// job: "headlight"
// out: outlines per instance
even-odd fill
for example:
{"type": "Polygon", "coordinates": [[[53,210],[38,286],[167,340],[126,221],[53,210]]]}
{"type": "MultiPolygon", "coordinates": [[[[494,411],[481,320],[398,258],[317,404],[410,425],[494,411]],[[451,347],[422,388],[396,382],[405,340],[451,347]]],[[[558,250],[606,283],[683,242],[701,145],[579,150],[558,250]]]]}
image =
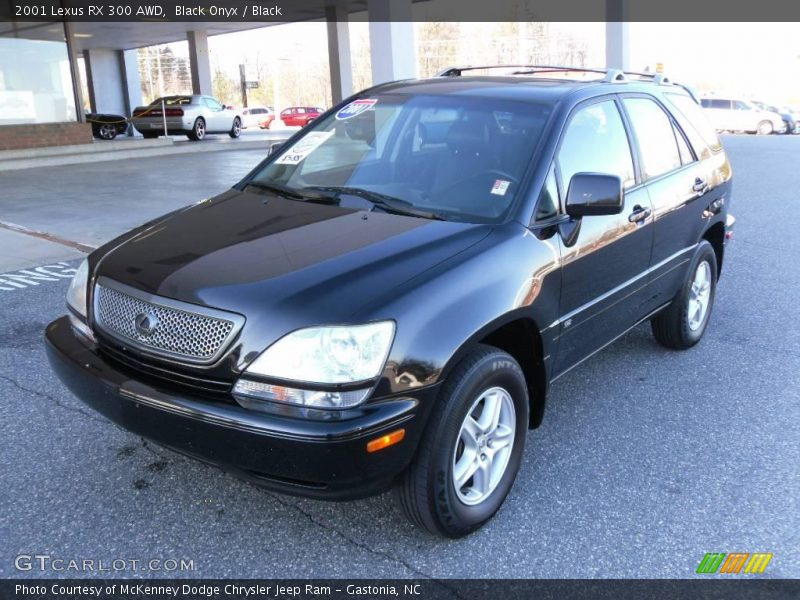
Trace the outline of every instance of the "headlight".
{"type": "Polygon", "coordinates": [[[89,270],[88,266],[88,262],[85,258],[76,271],[70,284],[66,298],[68,306],[76,313],[85,319],[87,316],[87,297],[88,275],[89,270]]]}
{"type": "Polygon", "coordinates": [[[370,381],[379,375],[385,363],[393,340],[395,328],[393,321],[384,321],[357,326],[341,326],[309,328],[296,331],[279,340],[254,360],[234,387],[233,392],[242,405],[248,405],[246,401],[242,403],[240,396],[325,408],[346,408],[358,404],[364,400],[372,385],[353,391],[322,391],[305,389],[302,384],[309,383],[314,386],[348,384],[370,381]],[[248,375],[299,382],[297,386],[289,387],[268,384],[250,379],[248,375]]]}

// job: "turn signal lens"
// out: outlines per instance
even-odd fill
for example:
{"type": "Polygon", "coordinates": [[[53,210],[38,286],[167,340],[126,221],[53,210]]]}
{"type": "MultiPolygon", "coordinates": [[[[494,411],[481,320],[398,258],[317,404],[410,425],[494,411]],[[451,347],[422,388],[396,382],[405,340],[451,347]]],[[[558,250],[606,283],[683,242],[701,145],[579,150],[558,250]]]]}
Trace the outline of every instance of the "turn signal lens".
{"type": "Polygon", "coordinates": [[[375,439],[367,443],[367,450],[370,454],[381,450],[398,443],[404,439],[405,433],[405,429],[400,429],[375,439]]]}

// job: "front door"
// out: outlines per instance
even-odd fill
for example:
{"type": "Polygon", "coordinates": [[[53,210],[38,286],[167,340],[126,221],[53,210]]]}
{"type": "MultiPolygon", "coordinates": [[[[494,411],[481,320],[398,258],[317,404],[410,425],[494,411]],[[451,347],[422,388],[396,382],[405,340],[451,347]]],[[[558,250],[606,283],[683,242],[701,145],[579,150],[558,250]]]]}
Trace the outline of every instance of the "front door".
{"type": "Polygon", "coordinates": [[[625,190],[623,211],[619,215],[583,217],[576,241],[570,247],[562,247],[562,287],[560,309],[560,343],[554,373],[561,374],[614,339],[643,317],[653,237],[651,207],[647,190],[637,185],[629,137],[616,100],[610,96],[578,107],[571,116],[558,151],[556,163],[562,200],[566,195],[571,177],[578,172],[606,173],[621,176],[625,190]]]}

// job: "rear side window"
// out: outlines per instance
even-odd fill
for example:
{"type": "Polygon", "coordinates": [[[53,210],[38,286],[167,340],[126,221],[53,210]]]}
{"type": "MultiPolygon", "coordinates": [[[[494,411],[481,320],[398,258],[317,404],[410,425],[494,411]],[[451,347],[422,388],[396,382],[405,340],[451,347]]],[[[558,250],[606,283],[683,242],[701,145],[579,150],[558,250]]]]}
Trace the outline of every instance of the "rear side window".
{"type": "Polygon", "coordinates": [[[643,175],[645,180],[657,177],[680,167],[682,163],[672,123],[669,117],[657,103],[647,98],[624,98],[623,103],[632,123],[633,129],[637,139],[642,158],[643,175]]]}
{"type": "Polygon", "coordinates": [[[624,187],[630,187],[635,183],[635,179],[631,152],[623,122],[616,105],[613,99],[592,104],[578,109],[568,124],[557,158],[560,177],[561,189],[568,190],[569,183],[573,175],[579,172],[592,172],[616,175],[620,176],[624,187]]]}
{"type": "Polygon", "coordinates": [[[663,95],[676,110],[672,111],[679,124],[687,135],[696,155],[701,159],[709,158],[712,152],[716,153],[721,150],[722,146],[715,130],[708,120],[701,107],[686,94],[668,92],[663,95]]]}

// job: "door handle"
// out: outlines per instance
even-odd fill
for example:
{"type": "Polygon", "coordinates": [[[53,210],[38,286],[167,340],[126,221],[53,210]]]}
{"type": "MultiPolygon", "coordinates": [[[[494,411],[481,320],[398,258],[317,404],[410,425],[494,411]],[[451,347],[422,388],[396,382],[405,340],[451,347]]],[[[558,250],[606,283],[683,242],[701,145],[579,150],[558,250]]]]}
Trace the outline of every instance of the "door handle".
{"type": "Polygon", "coordinates": [[[693,187],[692,185],[692,190],[696,192],[702,192],[706,190],[708,186],[706,180],[700,177],[697,177],[694,182],[693,187]]]}
{"type": "Polygon", "coordinates": [[[652,212],[650,208],[645,208],[639,205],[635,205],[633,211],[628,218],[629,222],[639,222],[645,220],[650,216],[652,212]]]}

